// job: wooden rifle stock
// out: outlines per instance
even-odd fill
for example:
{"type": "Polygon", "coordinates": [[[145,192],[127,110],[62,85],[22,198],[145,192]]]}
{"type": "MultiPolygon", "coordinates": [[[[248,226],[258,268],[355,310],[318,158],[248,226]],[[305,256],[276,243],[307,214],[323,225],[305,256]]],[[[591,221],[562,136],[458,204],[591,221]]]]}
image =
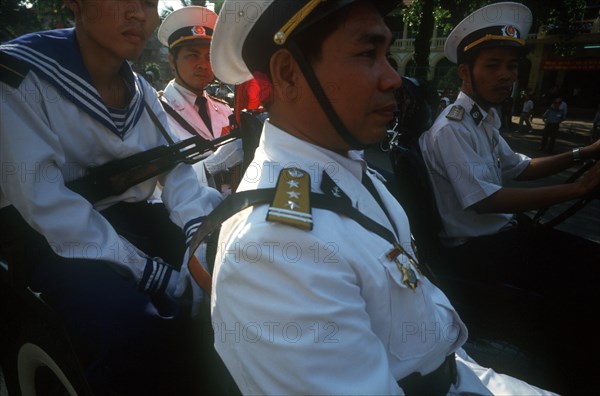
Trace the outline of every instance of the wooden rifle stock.
{"type": "Polygon", "coordinates": [[[240,137],[239,127],[226,135],[209,141],[199,136],[195,136],[170,145],[164,145],[98,166],[89,168],[87,176],[65,183],[68,188],[81,195],[89,201],[95,203],[110,196],[120,195],[130,188],[138,184],[172,169],[177,165],[181,163],[193,164],[201,160],[206,152],[213,150],[240,137]]]}

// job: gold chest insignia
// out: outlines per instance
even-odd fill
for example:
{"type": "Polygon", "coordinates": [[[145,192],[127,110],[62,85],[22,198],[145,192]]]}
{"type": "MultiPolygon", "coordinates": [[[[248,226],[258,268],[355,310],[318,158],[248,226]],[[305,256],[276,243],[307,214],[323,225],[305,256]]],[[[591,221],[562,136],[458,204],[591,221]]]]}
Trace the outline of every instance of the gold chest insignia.
{"type": "Polygon", "coordinates": [[[400,271],[402,275],[402,283],[414,291],[418,285],[418,279],[416,275],[415,270],[421,274],[421,272],[415,259],[403,248],[399,244],[394,244],[394,247],[385,255],[390,261],[394,261],[396,265],[400,271]],[[402,263],[400,259],[403,255],[406,259],[407,263],[402,263]]]}

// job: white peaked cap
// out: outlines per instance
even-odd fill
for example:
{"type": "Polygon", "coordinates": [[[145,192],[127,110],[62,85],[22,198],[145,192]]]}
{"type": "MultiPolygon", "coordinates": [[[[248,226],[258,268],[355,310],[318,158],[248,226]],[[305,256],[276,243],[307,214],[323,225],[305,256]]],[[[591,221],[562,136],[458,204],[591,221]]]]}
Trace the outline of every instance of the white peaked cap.
{"type": "Polygon", "coordinates": [[[511,2],[501,2],[482,7],[468,16],[455,27],[447,38],[444,48],[444,54],[452,63],[462,63],[463,57],[469,50],[500,46],[514,46],[524,48],[526,37],[531,27],[532,21],[532,14],[529,8],[522,4],[511,2]]]}

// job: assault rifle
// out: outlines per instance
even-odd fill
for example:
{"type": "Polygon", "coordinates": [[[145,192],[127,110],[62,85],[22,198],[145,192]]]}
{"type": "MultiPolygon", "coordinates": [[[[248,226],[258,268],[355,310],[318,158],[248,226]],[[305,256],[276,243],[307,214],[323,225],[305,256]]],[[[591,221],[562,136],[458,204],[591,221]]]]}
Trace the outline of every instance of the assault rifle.
{"type": "Polygon", "coordinates": [[[214,150],[220,146],[233,141],[241,136],[240,127],[226,135],[209,141],[199,136],[195,136],[179,142],[168,145],[164,145],[98,166],[88,168],[88,174],[78,179],[65,183],[68,188],[81,195],[93,204],[105,198],[122,194],[130,188],[142,182],[172,169],[180,163],[192,164],[201,160],[206,152],[214,150]]]}

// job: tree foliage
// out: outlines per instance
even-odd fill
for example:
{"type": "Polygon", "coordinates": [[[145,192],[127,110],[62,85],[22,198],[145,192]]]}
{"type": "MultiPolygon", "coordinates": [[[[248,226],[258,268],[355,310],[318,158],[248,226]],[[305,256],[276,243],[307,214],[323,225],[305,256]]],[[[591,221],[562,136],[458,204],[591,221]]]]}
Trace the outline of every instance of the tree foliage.
{"type": "Polygon", "coordinates": [[[29,32],[51,29],[60,28],[72,25],[70,12],[64,5],[63,0],[1,0],[0,15],[0,41],[5,41],[29,32]]]}
{"type": "Polygon", "coordinates": [[[563,6],[558,8],[548,7],[540,9],[544,21],[543,32],[550,34],[557,35],[561,38],[555,42],[554,46],[555,54],[563,56],[574,54],[577,48],[572,42],[573,38],[580,33],[581,21],[585,10],[586,4],[586,0],[563,0],[563,6]]]}
{"type": "MultiPolygon", "coordinates": [[[[484,0],[414,0],[407,6],[403,7],[400,11],[403,21],[415,38],[415,51],[413,55],[416,76],[425,76],[429,66],[430,41],[433,35],[435,25],[447,35],[465,16],[483,6],[498,1],[484,0]]],[[[547,33],[559,36],[554,49],[555,55],[572,55],[577,48],[572,41],[575,36],[580,33],[581,22],[587,4],[586,0],[530,0],[522,2],[531,9],[534,16],[532,32],[536,32],[540,25],[547,33]]]]}
{"type": "MultiPolygon", "coordinates": [[[[206,6],[207,0],[180,0],[181,5],[184,7],[193,5],[202,6],[206,6]]],[[[174,10],[172,5],[167,4],[160,14],[161,22],[169,14],[174,10]]],[[[218,15],[224,1],[224,0],[211,0],[207,1],[215,4],[215,11],[218,15]]]]}
{"type": "MultiPolygon", "coordinates": [[[[428,66],[425,63],[429,52],[428,41],[432,37],[434,25],[447,32],[469,13],[482,6],[494,2],[490,0],[415,0],[408,6],[399,6],[394,13],[402,15],[405,24],[417,39],[415,51],[415,59],[418,69],[428,66]]],[[[29,32],[63,27],[72,25],[71,15],[61,0],[0,0],[0,41],[4,41],[29,32]]],[[[547,33],[560,36],[555,47],[556,55],[570,55],[576,48],[571,41],[579,32],[578,28],[587,3],[594,3],[594,1],[578,0],[526,0],[522,2],[530,7],[534,14],[534,30],[541,26],[547,33]]],[[[205,5],[207,0],[179,0],[182,5],[205,5]]],[[[214,0],[216,13],[220,10],[224,0],[214,0]]],[[[167,4],[167,10],[161,14],[162,19],[174,8],[167,4]]]]}

